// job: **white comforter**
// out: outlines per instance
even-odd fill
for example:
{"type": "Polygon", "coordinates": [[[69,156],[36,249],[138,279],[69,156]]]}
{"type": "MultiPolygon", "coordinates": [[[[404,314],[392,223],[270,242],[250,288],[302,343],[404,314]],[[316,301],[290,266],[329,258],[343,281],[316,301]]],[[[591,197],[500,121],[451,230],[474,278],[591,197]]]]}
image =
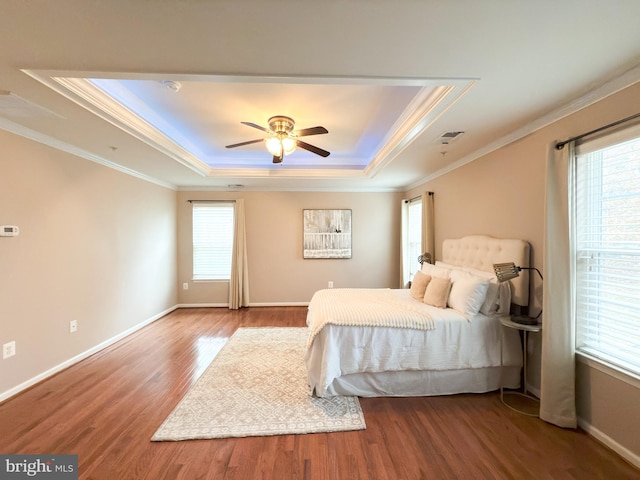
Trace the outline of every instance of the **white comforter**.
{"type": "Polygon", "coordinates": [[[336,289],[320,290],[314,294],[310,303],[307,319],[307,323],[310,329],[309,346],[313,343],[314,338],[326,324],[349,326],[368,326],[406,328],[421,330],[429,330],[434,328],[434,322],[429,311],[423,303],[415,301],[407,302],[406,298],[397,294],[394,290],[387,289],[342,288],[336,289]]]}
{"type": "MultiPolygon", "coordinates": [[[[311,302],[307,318],[313,342],[307,351],[305,358],[307,365],[310,390],[318,396],[326,396],[327,389],[336,378],[345,375],[364,372],[385,372],[433,370],[438,371],[464,370],[500,366],[500,345],[501,325],[496,318],[479,315],[469,319],[452,309],[441,309],[424,304],[410,297],[408,289],[398,290],[381,290],[393,296],[393,305],[404,304],[403,311],[422,312],[428,328],[368,326],[361,322],[348,327],[336,324],[322,317],[324,310],[314,308],[311,302]],[[323,326],[313,334],[319,324],[323,326]]],[[[508,340],[504,355],[504,365],[517,365],[521,363],[518,338],[508,340]]]]}

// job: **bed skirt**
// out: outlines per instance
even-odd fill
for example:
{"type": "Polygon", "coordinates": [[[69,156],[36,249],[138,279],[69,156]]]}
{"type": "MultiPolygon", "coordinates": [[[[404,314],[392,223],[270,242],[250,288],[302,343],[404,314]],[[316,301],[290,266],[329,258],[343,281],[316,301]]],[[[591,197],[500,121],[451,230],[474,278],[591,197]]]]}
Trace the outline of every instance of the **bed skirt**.
{"type": "Polygon", "coordinates": [[[368,372],[343,375],[334,379],[322,396],[327,397],[342,395],[354,395],[362,397],[378,397],[382,396],[391,397],[426,396],[447,395],[463,393],[484,393],[497,390],[501,387],[510,388],[519,388],[521,383],[521,368],[517,366],[505,366],[470,369],[435,371],[368,372]]]}

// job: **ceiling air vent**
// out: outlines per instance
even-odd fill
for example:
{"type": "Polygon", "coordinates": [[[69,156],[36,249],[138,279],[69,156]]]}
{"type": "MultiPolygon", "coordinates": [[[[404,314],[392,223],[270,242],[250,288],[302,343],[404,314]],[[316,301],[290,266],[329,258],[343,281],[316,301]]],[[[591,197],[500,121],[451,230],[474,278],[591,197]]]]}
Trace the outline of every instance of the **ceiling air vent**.
{"type": "Polygon", "coordinates": [[[436,142],[443,145],[447,145],[454,142],[456,140],[460,137],[466,132],[462,131],[452,131],[450,132],[446,132],[437,138],[436,142]]]}

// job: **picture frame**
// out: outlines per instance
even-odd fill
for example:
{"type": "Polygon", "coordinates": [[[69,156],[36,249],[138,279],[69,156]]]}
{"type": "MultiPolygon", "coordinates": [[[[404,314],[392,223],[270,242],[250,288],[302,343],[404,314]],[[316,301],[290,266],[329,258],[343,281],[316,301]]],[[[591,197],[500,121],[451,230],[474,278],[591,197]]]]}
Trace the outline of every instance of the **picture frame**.
{"type": "Polygon", "coordinates": [[[350,259],[352,255],[352,209],[303,209],[303,259],[350,259]]]}

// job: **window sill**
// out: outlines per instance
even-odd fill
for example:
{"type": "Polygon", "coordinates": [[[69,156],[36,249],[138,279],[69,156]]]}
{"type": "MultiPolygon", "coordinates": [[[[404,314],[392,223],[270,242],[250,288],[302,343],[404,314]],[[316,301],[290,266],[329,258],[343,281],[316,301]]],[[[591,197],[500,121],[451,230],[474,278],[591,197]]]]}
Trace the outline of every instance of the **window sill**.
{"type": "Polygon", "coordinates": [[[634,374],[609,363],[604,360],[582,352],[576,352],[577,361],[626,383],[636,388],[640,388],[640,375],[634,374]]]}

